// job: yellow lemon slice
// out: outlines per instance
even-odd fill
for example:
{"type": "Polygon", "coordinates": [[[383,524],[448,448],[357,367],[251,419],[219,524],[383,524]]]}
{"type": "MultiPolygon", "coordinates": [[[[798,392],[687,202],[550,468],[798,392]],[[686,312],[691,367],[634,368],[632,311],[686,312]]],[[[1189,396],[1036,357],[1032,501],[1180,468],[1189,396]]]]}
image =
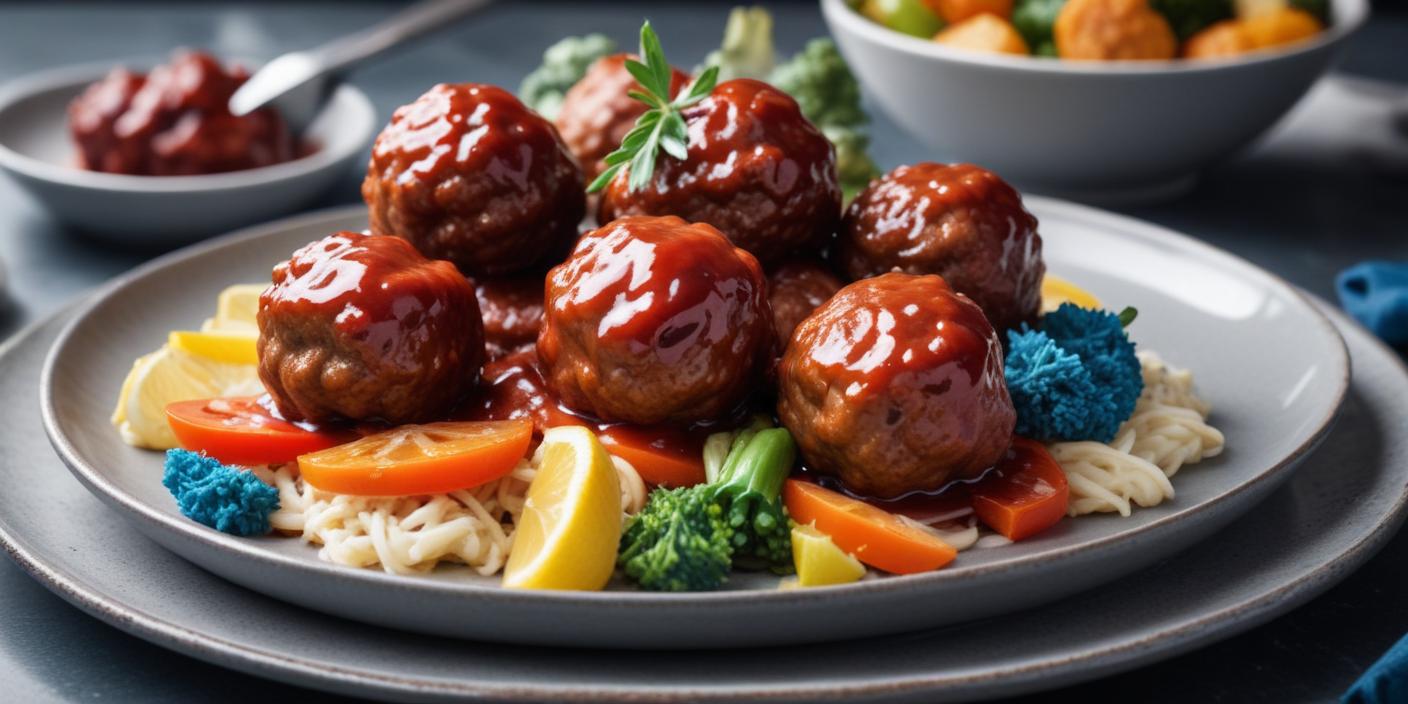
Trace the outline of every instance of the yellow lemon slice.
{"type": "Polygon", "coordinates": [[[257,365],[258,361],[257,348],[257,333],[226,331],[213,332],[174,331],[169,334],[168,344],[172,349],[226,364],[257,365]]]}
{"type": "Polygon", "coordinates": [[[864,565],[838,547],[829,536],[816,529],[814,525],[798,525],[792,527],[791,540],[798,585],[803,587],[822,586],[849,583],[859,580],[866,572],[864,565]]]}
{"type": "Polygon", "coordinates": [[[157,351],[137,359],[123,383],[115,410],[111,419],[125,441],[131,445],[153,449],[169,449],[180,446],[166,421],[165,407],[177,401],[229,396],[262,394],[263,388],[254,366],[245,364],[228,364],[165,347],[157,351]]]}
{"type": "Polygon", "coordinates": [[[606,450],[589,430],[583,427],[567,426],[550,429],[544,434],[541,463],[527,493],[525,505],[514,535],[512,551],[505,566],[503,581],[504,587],[529,589],[600,590],[609,581],[614,569],[622,525],[621,494],[618,475],[606,450]]]}
{"type": "Polygon", "coordinates": [[[1083,308],[1097,309],[1102,307],[1101,301],[1092,294],[1080,287],[1066,280],[1048,273],[1043,279],[1041,291],[1043,313],[1053,311],[1063,303],[1068,302],[1083,308]]]}
{"type": "Polygon", "coordinates": [[[205,331],[216,331],[249,332],[258,335],[257,316],[260,296],[267,286],[263,284],[238,284],[226,288],[218,295],[216,316],[206,321],[202,328],[205,331]]]}

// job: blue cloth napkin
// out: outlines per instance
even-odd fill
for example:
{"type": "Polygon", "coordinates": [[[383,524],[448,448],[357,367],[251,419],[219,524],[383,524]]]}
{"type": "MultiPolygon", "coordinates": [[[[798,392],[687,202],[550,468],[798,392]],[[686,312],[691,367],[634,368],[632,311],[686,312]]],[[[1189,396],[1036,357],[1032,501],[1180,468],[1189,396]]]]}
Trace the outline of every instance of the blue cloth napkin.
{"type": "Polygon", "coordinates": [[[1342,271],[1336,281],[1338,296],[1344,309],[1387,343],[1396,346],[1408,345],[1408,262],[1366,261],[1342,271]]]}
{"type": "Polygon", "coordinates": [[[1408,636],[1404,636],[1359,678],[1341,698],[1341,704],[1394,704],[1408,701],[1408,636]]]}

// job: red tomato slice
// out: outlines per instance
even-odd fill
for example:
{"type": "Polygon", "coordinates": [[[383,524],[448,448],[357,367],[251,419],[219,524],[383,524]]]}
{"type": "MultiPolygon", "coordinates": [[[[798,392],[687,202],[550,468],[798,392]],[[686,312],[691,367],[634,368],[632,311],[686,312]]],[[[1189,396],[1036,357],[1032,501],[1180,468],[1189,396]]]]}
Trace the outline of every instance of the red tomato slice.
{"type": "Polygon", "coordinates": [[[973,507],[979,519],[989,527],[1013,541],[1026,539],[1055,525],[1066,514],[1069,498],[1069,486],[1063,470],[1039,442],[1015,436],[1012,446],[1002,461],[970,489],[973,507]]]}
{"type": "Polygon", "coordinates": [[[299,455],[332,447],[355,438],[357,434],[347,431],[325,431],[315,430],[275,417],[255,396],[174,402],[166,407],[167,422],[183,448],[204,453],[225,464],[250,466],[293,462],[299,455]]]}
{"type": "Polygon", "coordinates": [[[515,420],[447,422],[402,426],[364,437],[352,442],[298,457],[299,469],[306,482],[322,490],[335,493],[366,496],[403,496],[442,493],[479,486],[509,474],[526,453],[533,436],[533,423],[526,419],[515,420]]]}

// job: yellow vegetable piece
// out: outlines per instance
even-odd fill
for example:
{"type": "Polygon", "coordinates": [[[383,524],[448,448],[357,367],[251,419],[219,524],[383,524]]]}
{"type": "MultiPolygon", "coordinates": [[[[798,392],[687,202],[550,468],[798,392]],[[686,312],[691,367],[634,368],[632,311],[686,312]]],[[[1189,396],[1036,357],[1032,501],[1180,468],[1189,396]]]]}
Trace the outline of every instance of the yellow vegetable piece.
{"type": "Polygon", "coordinates": [[[980,14],[955,24],[940,32],[933,38],[935,42],[959,48],[975,51],[1028,55],[1030,51],[1022,37],[1008,21],[991,14],[980,14]]]}
{"type": "Polygon", "coordinates": [[[1243,30],[1255,48],[1262,49],[1304,41],[1317,35],[1322,29],[1320,22],[1312,15],[1302,10],[1293,8],[1284,8],[1279,10],[1263,13],[1241,20],[1243,30]]]}
{"type": "Polygon", "coordinates": [[[1184,57],[1192,59],[1207,59],[1231,57],[1253,51],[1256,47],[1245,30],[1244,23],[1239,20],[1225,20],[1216,23],[1192,35],[1184,44],[1183,53],[1184,57]]]}
{"type": "Polygon", "coordinates": [[[125,442],[135,446],[162,450],[180,446],[167,423],[165,409],[168,404],[178,401],[229,396],[255,395],[264,391],[254,366],[243,364],[228,364],[165,347],[137,359],[123,383],[111,421],[118,429],[125,442]]]}
{"type": "Polygon", "coordinates": [[[503,585],[510,588],[572,590],[599,590],[607,584],[614,570],[623,520],[619,479],[609,455],[594,435],[584,427],[564,426],[549,429],[543,437],[541,464],[527,494],[525,505],[513,539],[513,548],[504,569],[503,585]]]}
{"type": "Polygon", "coordinates": [[[257,317],[260,295],[267,288],[267,284],[238,284],[226,288],[218,295],[216,316],[207,322],[203,329],[207,331],[233,331],[258,332],[257,317]]]}
{"type": "Polygon", "coordinates": [[[1097,309],[1102,307],[1101,301],[1092,294],[1076,285],[1057,276],[1047,273],[1043,280],[1041,289],[1042,307],[1042,313],[1053,311],[1063,303],[1068,302],[1083,308],[1097,309]]]}
{"type": "Polygon", "coordinates": [[[257,347],[257,336],[246,332],[221,331],[217,332],[174,331],[169,334],[168,345],[173,349],[214,361],[229,364],[258,365],[257,347]]]}
{"type": "Polygon", "coordinates": [[[1245,19],[1281,10],[1290,7],[1289,0],[1234,0],[1234,13],[1237,19],[1245,19]]]}
{"type": "Polygon", "coordinates": [[[791,539],[798,586],[806,587],[842,584],[857,581],[866,573],[866,568],[854,557],[841,550],[830,538],[811,524],[792,526],[791,539]]]}

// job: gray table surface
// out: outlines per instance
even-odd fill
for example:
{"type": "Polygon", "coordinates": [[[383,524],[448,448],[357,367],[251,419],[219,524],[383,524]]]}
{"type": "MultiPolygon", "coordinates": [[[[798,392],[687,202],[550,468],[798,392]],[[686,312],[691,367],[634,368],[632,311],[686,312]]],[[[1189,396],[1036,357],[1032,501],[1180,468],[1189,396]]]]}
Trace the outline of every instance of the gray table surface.
{"type": "MultiPolygon", "coordinates": [[[[1394,133],[1388,122],[1394,101],[1408,100],[1408,15],[1381,13],[1352,42],[1336,79],[1325,83],[1259,147],[1207,171],[1194,191],[1176,202],[1121,210],[1184,231],[1243,256],[1322,296],[1332,297],[1334,273],[1365,257],[1408,259],[1408,137],[1394,133]]],[[[1334,698],[1388,646],[1408,630],[1408,570],[1402,569],[1408,538],[1400,535],[1377,558],[1332,591],[1271,623],[1211,647],[1126,674],[1059,693],[1103,699],[1135,693],[1145,701],[1321,701],[1334,698]]],[[[223,55],[266,58],[353,31],[389,14],[397,4],[289,2],[260,4],[170,3],[77,4],[49,2],[0,6],[0,82],[53,66],[164,54],[172,46],[201,46],[223,55]]],[[[52,595],[6,560],[0,560],[0,698],[7,701],[235,701],[253,697],[322,701],[324,696],[230,672],[158,648],[91,619],[52,595]]],[[[562,35],[601,30],[628,45],[643,16],[651,17],[676,61],[685,65],[717,44],[728,3],[502,3],[486,13],[354,74],[353,80],[370,94],[384,117],[435,82],[472,80],[514,87],[551,41],[562,35]]],[[[0,259],[9,295],[0,292],[0,339],[56,310],[94,286],[160,252],[100,246],[56,225],[12,184],[0,178],[0,259]]],[[[814,3],[774,3],[779,47],[790,52],[826,30],[814,3]]],[[[917,145],[877,114],[874,153],[882,166],[942,156],[917,145]]],[[[353,173],[322,205],[357,202],[357,176],[353,173]]]]}

